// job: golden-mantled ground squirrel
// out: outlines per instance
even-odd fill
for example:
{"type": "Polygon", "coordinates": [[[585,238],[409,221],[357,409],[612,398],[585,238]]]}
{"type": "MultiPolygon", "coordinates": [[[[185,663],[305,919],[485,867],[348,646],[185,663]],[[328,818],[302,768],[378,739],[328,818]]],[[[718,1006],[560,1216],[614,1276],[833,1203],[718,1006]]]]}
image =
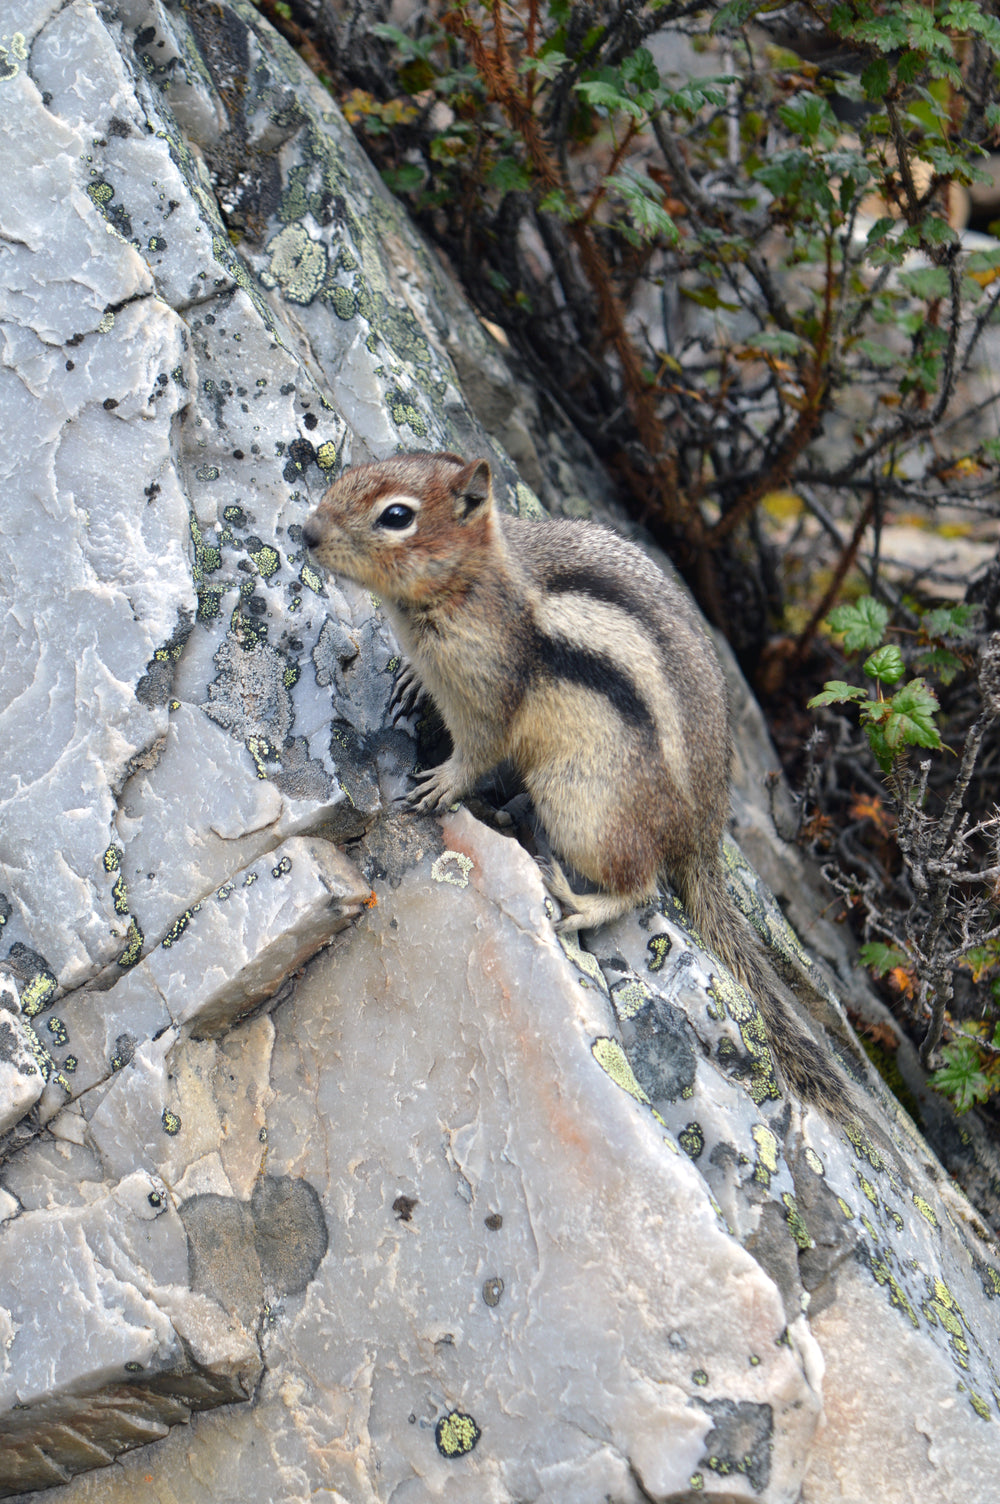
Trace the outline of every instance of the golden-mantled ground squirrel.
{"type": "Polygon", "coordinates": [[[602,891],[578,895],[557,865],[547,875],[547,885],[564,909],[560,930],[598,926],[655,897],[661,872],[670,879],[702,938],[755,997],[789,1083],[807,1100],[846,1108],[846,1087],[828,1057],[796,1017],[793,1002],[727,890],[720,845],[729,805],[731,749],[724,678],[715,653],[685,594],[636,547],[606,529],[581,521],[526,522],[495,510],[488,461],[466,462],[454,455],[417,453],[352,468],[335,481],[303,528],[303,538],[324,568],[360,583],[380,597],[408,662],[396,691],[405,704],[419,688],[431,695],[451,735],[455,751],[442,765],[418,776],[414,808],[427,812],[459,799],[504,759],[516,765],[555,851],[602,891]]]}

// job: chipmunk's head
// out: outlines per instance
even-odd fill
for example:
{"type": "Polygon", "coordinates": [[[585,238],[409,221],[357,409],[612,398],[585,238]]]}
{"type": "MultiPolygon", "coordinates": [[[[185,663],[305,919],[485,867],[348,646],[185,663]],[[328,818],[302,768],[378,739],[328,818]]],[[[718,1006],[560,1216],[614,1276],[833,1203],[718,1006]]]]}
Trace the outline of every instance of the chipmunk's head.
{"type": "Polygon", "coordinates": [[[407,606],[419,606],[464,589],[493,536],[493,498],[489,464],[485,459],[468,463],[450,453],[414,453],[351,468],[330,486],[321,502],[303,526],[303,538],[323,568],[350,578],[390,601],[407,606]]]}

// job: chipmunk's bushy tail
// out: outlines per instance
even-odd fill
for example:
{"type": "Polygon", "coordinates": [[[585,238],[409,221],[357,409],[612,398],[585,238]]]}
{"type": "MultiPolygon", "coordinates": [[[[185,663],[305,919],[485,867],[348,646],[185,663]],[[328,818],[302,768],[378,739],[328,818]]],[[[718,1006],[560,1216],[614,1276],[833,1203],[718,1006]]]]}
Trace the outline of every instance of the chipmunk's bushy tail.
{"type": "Polygon", "coordinates": [[[792,1092],[802,1100],[823,1109],[845,1124],[857,1118],[858,1112],[847,1081],[832,1058],[800,1020],[791,991],[778,976],[767,959],[762,944],[729,895],[721,854],[714,862],[694,857],[670,873],[678,894],[707,948],[719,957],[758,1005],[778,1067],[792,1092]]]}

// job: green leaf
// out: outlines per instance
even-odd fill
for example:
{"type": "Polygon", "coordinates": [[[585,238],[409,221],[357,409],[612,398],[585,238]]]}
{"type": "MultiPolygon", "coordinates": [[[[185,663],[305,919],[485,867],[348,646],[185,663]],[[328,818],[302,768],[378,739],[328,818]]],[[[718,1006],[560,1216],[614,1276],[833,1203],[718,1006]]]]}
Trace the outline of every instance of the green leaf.
{"type": "Polygon", "coordinates": [[[824,690],[812,698],[807,703],[807,708],[818,708],[826,705],[867,700],[867,693],[863,688],[851,685],[845,681],[827,681],[824,690]]]}
{"type": "Polygon", "coordinates": [[[963,638],[973,635],[975,618],[978,616],[980,608],[976,605],[963,603],[953,607],[940,607],[926,612],[921,619],[921,627],[929,638],[963,638]]]}
{"type": "Polygon", "coordinates": [[[917,297],[929,300],[947,296],[950,290],[950,281],[948,273],[945,267],[932,266],[917,269],[900,274],[899,279],[900,285],[917,297]]]}
{"type": "Polygon", "coordinates": [[[643,118],[645,112],[615,83],[600,79],[579,82],[575,85],[575,91],[584,97],[592,107],[603,110],[609,114],[616,112],[623,112],[637,119],[643,118]]]}
{"type": "Polygon", "coordinates": [[[925,244],[933,246],[947,244],[957,243],[958,237],[956,232],[946,220],[931,216],[924,220],[920,227],[920,238],[925,244]]]}
{"type": "Polygon", "coordinates": [[[871,340],[863,339],[858,341],[858,349],[863,352],[873,365],[880,369],[886,369],[898,366],[899,362],[899,355],[885,344],[880,344],[871,340]]]}
{"type": "Polygon", "coordinates": [[[531,177],[526,167],[512,157],[500,157],[493,165],[487,175],[487,182],[503,194],[513,191],[527,191],[531,185],[531,177]]]}
{"type": "Polygon", "coordinates": [[[534,73],[540,77],[550,81],[556,78],[570,60],[565,53],[557,49],[543,48],[538,56],[524,59],[519,65],[518,71],[523,74],[534,73]]]}
{"type": "Polygon", "coordinates": [[[610,175],[606,180],[607,186],[620,194],[630,215],[634,229],[642,239],[651,240],[660,237],[672,242],[679,238],[675,223],[660,203],[660,191],[647,179],[639,176],[627,168],[618,173],[610,175]]]}
{"type": "Polygon", "coordinates": [[[874,103],[882,100],[890,88],[890,73],[888,61],[883,57],[877,57],[864,70],[861,75],[861,84],[867,98],[874,103]]]}
{"type": "Polygon", "coordinates": [[[874,652],[864,663],[863,670],[870,677],[883,684],[894,684],[899,682],[905,672],[905,667],[901,651],[898,647],[892,644],[887,644],[874,652]]]}
{"type": "Polygon", "coordinates": [[[659,73],[651,52],[644,47],[640,47],[621,62],[621,75],[626,84],[630,85],[637,91],[656,89],[660,82],[659,73]]]}
{"type": "Polygon", "coordinates": [[[933,1073],[930,1079],[934,1088],[951,1099],[956,1111],[963,1114],[978,1102],[988,1100],[994,1085],[984,1071],[978,1049],[972,1040],[962,1039],[949,1044],[942,1051],[945,1063],[933,1073]]]}
{"type": "Polygon", "coordinates": [[[939,707],[937,697],[922,678],[916,678],[896,693],[890,702],[892,713],[886,722],[884,730],[887,745],[894,751],[905,745],[915,745],[930,748],[941,748],[941,738],[933,719],[939,707]]]}
{"type": "Polygon", "coordinates": [[[381,175],[386,185],[393,193],[402,194],[417,191],[423,184],[425,175],[423,168],[416,164],[410,163],[405,163],[397,168],[383,170],[381,175]]]}
{"type": "Polygon", "coordinates": [[[920,654],[914,664],[924,672],[931,672],[945,685],[950,685],[964,666],[960,658],[946,648],[936,647],[920,654]]]}
{"type": "Polygon", "coordinates": [[[721,308],[734,312],[740,312],[740,306],[737,302],[723,300],[715,287],[710,285],[702,288],[689,288],[681,286],[679,290],[682,296],[699,305],[713,310],[721,308]]]}
{"type": "Polygon", "coordinates": [[[888,745],[882,730],[877,724],[867,724],[864,728],[871,749],[882,772],[887,775],[891,772],[895,759],[895,755],[888,745]]]}
{"type": "Polygon", "coordinates": [[[870,942],[859,946],[859,955],[863,963],[877,977],[881,977],[897,966],[906,966],[909,960],[908,956],[898,948],[879,942],[870,942]]]}
{"type": "Polygon", "coordinates": [[[778,110],[779,117],[786,126],[803,140],[808,143],[816,139],[824,129],[831,129],[835,127],[835,119],[830,108],[825,99],[817,95],[805,92],[800,92],[778,110]]]}
{"type": "Polygon", "coordinates": [[[878,219],[872,226],[867,235],[867,244],[871,246],[884,239],[888,232],[897,227],[899,222],[891,217],[885,216],[878,219]]]}
{"type": "Polygon", "coordinates": [[[826,621],[833,632],[844,635],[844,650],[849,653],[874,648],[881,644],[888,623],[889,615],[887,608],[870,596],[865,596],[853,604],[845,604],[834,609],[826,621]]]}
{"type": "Polygon", "coordinates": [[[765,0],[728,0],[717,13],[712,22],[709,29],[712,34],[739,27],[759,10],[765,8],[765,0]]]}
{"type": "Polygon", "coordinates": [[[572,221],[576,216],[576,211],[568,199],[564,191],[558,188],[552,190],[541,199],[538,206],[540,212],[548,213],[567,222],[572,221]]]}
{"type": "Polygon", "coordinates": [[[790,331],[782,330],[771,330],[756,335],[751,342],[751,348],[772,354],[784,356],[794,356],[809,348],[806,340],[790,331]]]}

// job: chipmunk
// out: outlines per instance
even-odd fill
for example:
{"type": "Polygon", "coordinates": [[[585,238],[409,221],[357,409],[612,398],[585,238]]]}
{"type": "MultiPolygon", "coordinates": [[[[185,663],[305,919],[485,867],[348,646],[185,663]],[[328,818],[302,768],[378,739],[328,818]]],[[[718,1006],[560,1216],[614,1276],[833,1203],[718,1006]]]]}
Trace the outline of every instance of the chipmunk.
{"type": "Polygon", "coordinates": [[[597,927],[656,897],[660,874],[666,874],[703,939],[756,999],[788,1082],[804,1099],[848,1111],[848,1089],[826,1054],[798,1020],[792,999],[727,891],[720,843],[728,813],[732,751],[725,680],[717,657],[684,592],[633,545],[606,529],[584,521],[525,522],[495,509],[489,463],[444,453],[416,453],[351,468],[332,484],[302,531],[319,564],[379,595],[407,660],[392,699],[405,710],[425,691],[438,707],[453,741],[454,752],[442,765],[418,775],[411,798],[416,811],[429,812],[462,798],[487,773],[508,758],[519,771],[554,850],[602,891],[578,894],[556,863],[546,874],[546,887],[565,909],[557,930],[597,927]]]}

